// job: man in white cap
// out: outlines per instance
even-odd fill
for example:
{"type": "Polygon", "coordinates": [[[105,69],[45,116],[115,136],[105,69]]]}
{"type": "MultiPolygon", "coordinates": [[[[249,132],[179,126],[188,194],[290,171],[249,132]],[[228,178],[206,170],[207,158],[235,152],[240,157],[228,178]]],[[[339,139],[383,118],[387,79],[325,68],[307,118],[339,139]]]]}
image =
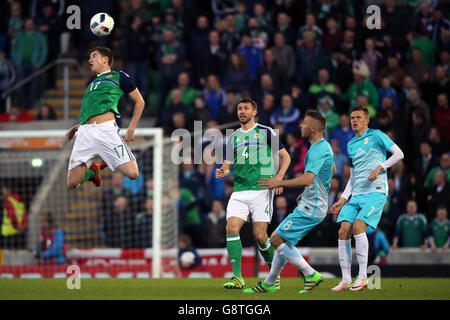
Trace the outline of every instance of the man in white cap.
{"type": "Polygon", "coordinates": [[[367,65],[363,60],[359,61],[355,60],[352,65],[352,69],[354,77],[354,81],[349,87],[345,93],[339,95],[339,99],[350,103],[349,104],[350,110],[357,106],[357,97],[360,95],[364,95],[368,97],[369,105],[378,106],[378,101],[379,99],[377,90],[374,84],[369,79],[370,72],[367,65]]]}

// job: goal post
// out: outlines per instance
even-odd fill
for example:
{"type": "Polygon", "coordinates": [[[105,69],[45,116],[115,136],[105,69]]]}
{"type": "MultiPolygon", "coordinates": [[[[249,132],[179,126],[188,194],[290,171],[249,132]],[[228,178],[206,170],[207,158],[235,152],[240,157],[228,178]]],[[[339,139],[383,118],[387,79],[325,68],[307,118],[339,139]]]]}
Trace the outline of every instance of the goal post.
{"type": "MultiPolygon", "coordinates": [[[[69,190],[66,185],[66,173],[74,139],[69,143],[65,137],[67,130],[16,130],[12,131],[0,131],[0,183],[9,180],[20,180],[14,189],[30,202],[26,204],[29,217],[25,249],[33,251],[41,225],[39,217],[50,211],[58,215],[55,219],[57,223],[67,227],[67,240],[78,239],[68,246],[68,252],[83,249],[111,249],[95,232],[99,229],[96,223],[102,214],[103,188],[111,184],[112,174],[109,169],[102,170],[101,175],[105,182],[100,188],[96,188],[89,182],[83,184],[74,190],[69,190]],[[29,187],[32,175],[40,176],[33,187],[29,187]],[[83,196],[89,197],[89,202],[85,202],[83,196]],[[36,168],[41,172],[36,174],[36,168]],[[55,146],[47,147],[53,143],[55,146]]],[[[140,248],[145,250],[144,258],[152,258],[151,277],[178,276],[179,272],[177,261],[178,247],[178,214],[176,197],[178,188],[178,166],[170,160],[172,143],[171,138],[163,138],[163,128],[136,128],[134,141],[128,144],[135,155],[138,162],[140,172],[146,180],[150,176],[153,180],[152,197],[153,201],[151,247],[140,248]]],[[[134,253],[134,245],[124,247],[134,253]]],[[[124,136],[127,129],[121,129],[120,133],[124,136]]],[[[146,184],[141,179],[140,184],[145,188],[146,184]]]]}

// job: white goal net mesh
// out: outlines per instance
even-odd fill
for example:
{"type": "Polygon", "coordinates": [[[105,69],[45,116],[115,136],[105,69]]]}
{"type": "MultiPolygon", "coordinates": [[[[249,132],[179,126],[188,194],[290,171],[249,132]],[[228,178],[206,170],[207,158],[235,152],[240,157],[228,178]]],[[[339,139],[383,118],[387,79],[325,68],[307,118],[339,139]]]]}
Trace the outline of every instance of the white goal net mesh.
{"type": "MultiPolygon", "coordinates": [[[[63,272],[62,266],[77,264],[86,277],[99,275],[114,277],[162,277],[178,276],[177,254],[178,240],[178,166],[170,161],[172,142],[163,139],[159,129],[136,129],[136,141],[129,144],[138,162],[140,173],[138,180],[130,180],[117,170],[113,172],[108,168],[101,170],[102,186],[97,188],[92,182],[87,182],[72,190],[67,188],[67,168],[73,142],[67,143],[64,137],[65,131],[53,130],[43,133],[14,131],[0,132],[0,183],[3,195],[9,200],[2,203],[2,234],[0,238],[0,266],[9,267],[8,272],[0,271],[0,277],[15,276],[15,268],[26,267],[41,274],[42,268],[54,268],[54,274],[63,272]],[[61,233],[63,237],[62,247],[56,246],[61,240],[61,233]]],[[[96,162],[100,163],[101,159],[97,157],[96,162]]]]}

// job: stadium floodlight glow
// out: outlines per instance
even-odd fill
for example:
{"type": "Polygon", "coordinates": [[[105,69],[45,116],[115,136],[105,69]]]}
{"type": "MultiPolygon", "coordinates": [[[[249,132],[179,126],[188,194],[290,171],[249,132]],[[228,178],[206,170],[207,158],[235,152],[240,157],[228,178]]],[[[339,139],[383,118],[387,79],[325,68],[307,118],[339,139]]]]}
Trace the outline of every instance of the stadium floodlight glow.
{"type": "Polygon", "coordinates": [[[34,168],[38,168],[42,167],[43,163],[43,160],[40,158],[33,158],[31,161],[31,166],[34,168]]]}

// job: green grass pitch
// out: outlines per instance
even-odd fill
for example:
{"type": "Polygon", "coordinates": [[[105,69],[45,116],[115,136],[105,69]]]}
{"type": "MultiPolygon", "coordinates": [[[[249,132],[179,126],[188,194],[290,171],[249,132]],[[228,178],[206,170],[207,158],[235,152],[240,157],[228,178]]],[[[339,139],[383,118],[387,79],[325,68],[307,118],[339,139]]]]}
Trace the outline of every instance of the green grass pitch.
{"type": "MultiPolygon", "coordinates": [[[[303,285],[303,280],[299,278],[281,278],[281,290],[275,293],[257,294],[247,294],[238,289],[228,290],[223,289],[223,283],[228,279],[215,278],[213,279],[81,279],[81,289],[67,289],[66,279],[0,279],[0,299],[41,300],[136,300],[243,300],[251,301],[266,300],[386,300],[450,300],[450,278],[381,278],[381,289],[365,289],[359,292],[330,292],[329,289],[338,283],[340,279],[326,279],[309,294],[297,294],[303,285]]],[[[253,286],[260,279],[252,278],[246,278],[247,287],[253,286]]]]}

